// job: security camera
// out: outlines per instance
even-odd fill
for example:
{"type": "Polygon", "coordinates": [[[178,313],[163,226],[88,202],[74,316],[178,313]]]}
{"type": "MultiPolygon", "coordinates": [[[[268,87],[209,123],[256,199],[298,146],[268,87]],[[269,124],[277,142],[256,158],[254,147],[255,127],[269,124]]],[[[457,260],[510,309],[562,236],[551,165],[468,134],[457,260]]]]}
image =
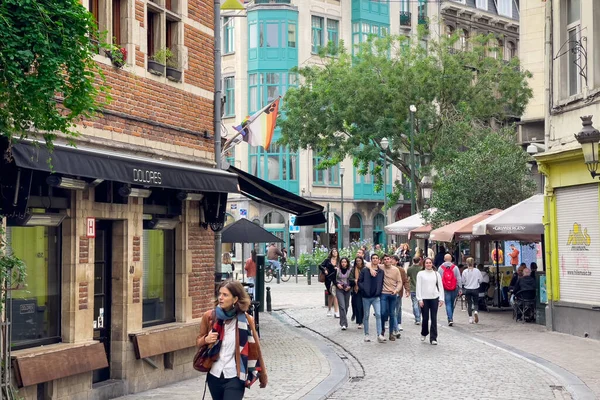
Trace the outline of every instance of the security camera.
{"type": "Polygon", "coordinates": [[[534,155],[538,153],[538,147],[533,144],[531,144],[527,146],[526,152],[531,155],[534,155]]]}

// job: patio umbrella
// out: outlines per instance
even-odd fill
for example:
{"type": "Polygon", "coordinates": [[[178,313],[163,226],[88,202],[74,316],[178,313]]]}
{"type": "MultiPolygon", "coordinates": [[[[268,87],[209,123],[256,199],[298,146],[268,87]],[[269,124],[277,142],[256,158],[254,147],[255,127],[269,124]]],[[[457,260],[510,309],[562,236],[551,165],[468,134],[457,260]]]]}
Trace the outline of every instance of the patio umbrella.
{"type": "Polygon", "coordinates": [[[258,225],[244,218],[243,218],[225,227],[222,231],[222,243],[262,243],[283,242],[283,240],[264,229],[258,225]]]}
{"type": "Polygon", "coordinates": [[[430,235],[430,233],[432,230],[432,226],[429,224],[414,229],[409,232],[409,239],[415,238],[418,239],[429,239],[430,235]]]}
{"type": "MultiPolygon", "coordinates": [[[[399,235],[407,235],[414,229],[421,227],[426,224],[421,213],[417,213],[388,225],[384,229],[386,234],[399,235]]],[[[436,209],[430,209],[430,213],[434,213],[436,209]]]]}
{"type": "Polygon", "coordinates": [[[430,240],[442,242],[451,242],[454,240],[470,240],[476,237],[473,233],[473,225],[485,219],[502,211],[501,209],[494,208],[452,223],[431,231],[430,236],[430,240]]]}
{"type": "Polygon", "coordinates": [[[517,204],[516,204],[505,210],[489,217],[482,221],[474,224],[472,231],[473,235],[484,236],[488,239],[493,240],[516,240],[534,242],[539,242],[544,234],[543,215],[544,214],[543,205],[544,198],[543,194],[537,194],[517,204]]]}

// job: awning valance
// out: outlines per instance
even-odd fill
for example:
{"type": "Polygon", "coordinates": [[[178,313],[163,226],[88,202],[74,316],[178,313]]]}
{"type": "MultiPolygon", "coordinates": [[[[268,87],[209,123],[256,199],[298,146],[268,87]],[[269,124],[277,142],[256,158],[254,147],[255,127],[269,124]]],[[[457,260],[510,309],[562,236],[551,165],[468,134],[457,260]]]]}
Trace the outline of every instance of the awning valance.
{"type": "Polygon", "coordinates": [[[49,152],[44,143],[36,144],[32,141],[24,141],[13,144],[12,149],[12,155],[17,166],[34,170],[38,170],[90,179],[101,179],[142,186],[157,187],[186,191],[238,193],[238,180],[236,175],[224,171],[211,168],[160,160],[82,146],[73,147],[63,144],[55,144],[53,151],[49,152]]]}
{"type": "Polygon", "coordinates": [[[318,204],[303,198],[299,196],[232,166],[227,170],[238,176],[240,192],[244,195],[260,203],[266,204],[286,212],[296,215],[295,225],[299,226],[314,225],[325,223],[326,219],[324,215],[324,207],[318,204]]]}

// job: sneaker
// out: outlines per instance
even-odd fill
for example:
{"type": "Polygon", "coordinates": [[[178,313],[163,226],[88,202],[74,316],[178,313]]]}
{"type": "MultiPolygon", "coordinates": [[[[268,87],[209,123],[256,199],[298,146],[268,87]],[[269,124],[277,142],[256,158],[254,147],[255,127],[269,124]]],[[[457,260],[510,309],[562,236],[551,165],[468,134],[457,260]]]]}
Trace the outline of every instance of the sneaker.
{"type": "Polygon", "coordinates": [[[396,338],[396,339],[400,339],[401,335],[400,332],[396,331],[394,335],[396,338]]]}
{"type": "Polygon", "coordinates": [[[371,340],[368,335],[365,335],[364,338],[364,342],[371,342],[371,340]]]}
{"type": "Polygon", "coordinates": [[[419,325],[422,323],[419,321],[415,321],[415,325],[419,325]]]}
{"type": "Polygon", "coordinates": [[[454,321],[450,320],[449,319],[448,324],[450,327],[453,326],[453,322],[454,321]]]}
{"type": "Polygon", "coordinates": [[[341,326],[341,330],[343,331],[347,330],[347,327],[345,326],[341,326]]]}
{"type": "Polygon", "coordinates": [[[334,318],[339,318],[340,316],[338,312],[335,312],[334,314],[334,318]]]}
{"type": "Polygon", "coordinates": [[[398,325],[398,331],[401,331],[399,332],[403,331],[403,329],[401,325],[398,325]]]}
{"type": "Polygon", "coordinates": [[[363,325],[362,324],[358,324],[357,329],[363,329],[363,325]]]}
{"type": "Polygon", "coordinates": [[[474,313],[474,322],[477,323],[479,322],[478,312],[476,310],[474,313]]]}
{"type": "Polygon", "coordinates": [[[332,315],[331,311],[328,311],[327,316],[329,317],[333,316],[332,315]]]}
{"type": "Polygon", "coordinates": [[[436,345],[439,343],[435,340],[433,340],[432,342],[431,340],[431,345],[436,345]]]}
{"type": "Polygon", "coordinates": [[[391,332],[389,336],[389,341],[395,341],[396,339],[395,337],[391,332]]]}
{"type": "Polygon", "coordinates": [[[426,336],[421,336],[421,341],[424,342],[426,338],[426,336]]]}
{"type": "Polygon", "coordinates": [[[383,335],[379,335],[377,338],[377,340],[379,343],[383,343],[387,341],[386,340],[384,336],[383,335]]]}
{"type": "Polygon", "coordinates": [[[474,322],[474,321],[473,317],[469,317],[469,324],[473,324],[474,322]]]}

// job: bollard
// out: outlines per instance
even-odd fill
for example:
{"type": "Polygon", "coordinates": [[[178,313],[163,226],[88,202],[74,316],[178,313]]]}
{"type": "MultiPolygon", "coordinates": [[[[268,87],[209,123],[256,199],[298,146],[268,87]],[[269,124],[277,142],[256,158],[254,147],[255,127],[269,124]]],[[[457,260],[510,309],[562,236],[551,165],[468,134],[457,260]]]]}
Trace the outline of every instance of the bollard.
{"type": "Polygon", "coordinates": [[[307,284],[310,285],[311,285],[311,281],[312,275],[310,270],[310,266],[306,271],[307,280],[307,284]]]}
{"type": "Polygon", "coordinates": [[[280,284],[281,281],[280,280],[281,270],[277,270],[275,271],[276,275],[276,283],[279,284],[280,284]]]}
{"type": "Polygon", "coordinates": [[[272,302],[271,295],[271,289],[270,287],[266,287],[266,296],[267,312],[271,312],[272,311],[272,307],[271,300],[272,302]]]}
{"type": "Polygon", "coordinates": [[[295,267],[295,282],[298,283],[298,266],[296,262],[295,267]]]}

